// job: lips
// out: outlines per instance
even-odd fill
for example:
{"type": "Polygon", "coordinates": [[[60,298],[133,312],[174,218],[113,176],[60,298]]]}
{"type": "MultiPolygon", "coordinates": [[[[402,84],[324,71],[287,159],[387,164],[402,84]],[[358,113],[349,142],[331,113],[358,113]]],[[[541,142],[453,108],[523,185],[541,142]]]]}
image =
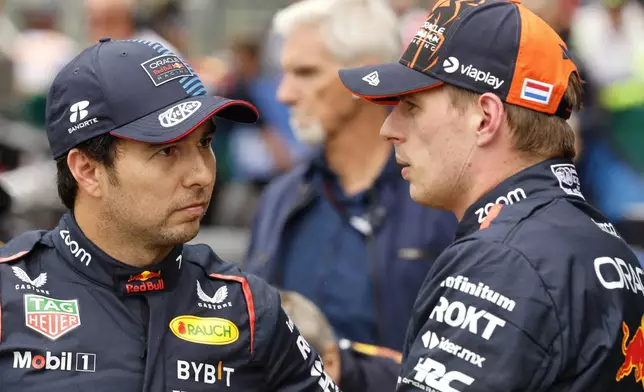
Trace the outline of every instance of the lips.
{"type": "Polygon", "coordinates": [[[206,202],[203,202],[199,203],[195,203],[187,205],[179,209],[180,210],[185,210],[193,208],[197,208],[202,207],[200,208],[206,209],[208,205],[208,203],[206,202]]]}
{"type": "Polygon", "coordinates": [[[409,166],[411,165],[397,155],[396,156],[396,161],[398,165],[405,166],[409,166]]]}

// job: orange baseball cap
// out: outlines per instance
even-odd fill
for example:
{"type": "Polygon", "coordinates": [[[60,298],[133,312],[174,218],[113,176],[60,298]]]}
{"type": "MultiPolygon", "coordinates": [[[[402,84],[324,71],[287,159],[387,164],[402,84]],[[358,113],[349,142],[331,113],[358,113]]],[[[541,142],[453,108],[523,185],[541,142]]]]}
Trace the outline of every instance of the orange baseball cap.
{"type": "Polygon", "coordinates": [[[340,77],[345,86],[356,95],[378,104],[396,105],[400,96],[429,89],[446,83],[479,93],[493,92],[505,102],[568,119],[573,109],[562,100],[572,72],[579,78],[578,71],[568,52],[567,46],[556,32],[544,21],[522,5],[519,0],[445,0],[437,3],[406,49],[399,62],[339,70],[340,77]]]}

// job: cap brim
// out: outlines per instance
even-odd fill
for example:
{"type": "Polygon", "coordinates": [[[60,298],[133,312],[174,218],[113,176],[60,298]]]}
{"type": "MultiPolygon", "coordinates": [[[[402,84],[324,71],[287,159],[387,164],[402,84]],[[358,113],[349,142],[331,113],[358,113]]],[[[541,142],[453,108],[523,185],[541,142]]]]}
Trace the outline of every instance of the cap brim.
{"type": "Polygon", "coordinates": [[[383,105],[392,105],[397,104],[400,96],[433,88],[438,86],[444,82],[433,77],[410,68],[402,64],[395,62],[349,69],[340,69],[339,74],[340,78],[346,88],[350,90],[355,95],[375,103],[383,105]]]}
{"type": "Polygon", "coordinates": [[[215,96],[204,95],[186,98],[111,131],[110,134],[120,138],[155,144],[169,143],[180,139],[189,134],[208,119],[216,117],[236,122],[251,124],[256,122],[259,117],[257,109],[251,104],[245,101],[229,99],[215,96]],[[194,101],[199,103],[192,106],[199,105],[197,109],[180,120],[173,119],[174,124],[167,122],[163,124],[159,116],[170,109],[182,104],[187,104],[194,101]]]}

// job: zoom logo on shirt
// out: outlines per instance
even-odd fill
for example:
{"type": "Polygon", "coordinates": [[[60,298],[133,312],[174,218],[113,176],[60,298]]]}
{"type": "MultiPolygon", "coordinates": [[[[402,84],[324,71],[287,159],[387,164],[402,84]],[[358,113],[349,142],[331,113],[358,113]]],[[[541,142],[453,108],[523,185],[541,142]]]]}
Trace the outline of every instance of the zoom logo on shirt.
{"type": "Polygon", "coordinates": [[[500,204],[511,205],[519,202],[527,198],[526,192],[521,188],[517,188],[507,193],[509,194],[503,196],[499,196],[494,203],[488,203],[483,207],[476,210],[475,213],[478,217],[478,222],[481,223],[483,222],[490,212],[490,209],[496,204],[500,204]]]}
{"type": "Polygon", "coordinates": [[[78,259],[88,267],[91,262],[92,258],[90,254],[75,241],[70,236],[69,230],[60,230],[59,233],[64,242],[68,247],[71,253],[74,257],[78,259]]]}
{"type": "Polygon", "coordinates": [[[435,306],[430,315],[430,319],[446,324],[452,327],[457,327],[465,330],[466,329],[472,334],[483,337],[485,340],[489,340],[497,327],[504,327],[506,322],[500,318],[484,310],[479,310],[472,306],[467,306],[458,301],[449,302],[444,296],[439,299],[439,304],[435,306]],[[481,326],[483,327],[481,332],[481,326]]]}

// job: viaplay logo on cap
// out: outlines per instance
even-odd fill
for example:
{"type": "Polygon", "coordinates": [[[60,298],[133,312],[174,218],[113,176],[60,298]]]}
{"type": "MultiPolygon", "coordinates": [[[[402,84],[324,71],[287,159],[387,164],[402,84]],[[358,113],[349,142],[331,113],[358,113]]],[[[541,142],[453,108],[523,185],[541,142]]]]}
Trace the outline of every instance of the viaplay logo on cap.
{"type": "Polygon", "coordinates": [[[192,71],[186,65],[181,58],[173,54],[164,54],[142,63],[141,65],[150,78],[157,87],[163,84],[175,79],[193,75],[192,71]]]}

